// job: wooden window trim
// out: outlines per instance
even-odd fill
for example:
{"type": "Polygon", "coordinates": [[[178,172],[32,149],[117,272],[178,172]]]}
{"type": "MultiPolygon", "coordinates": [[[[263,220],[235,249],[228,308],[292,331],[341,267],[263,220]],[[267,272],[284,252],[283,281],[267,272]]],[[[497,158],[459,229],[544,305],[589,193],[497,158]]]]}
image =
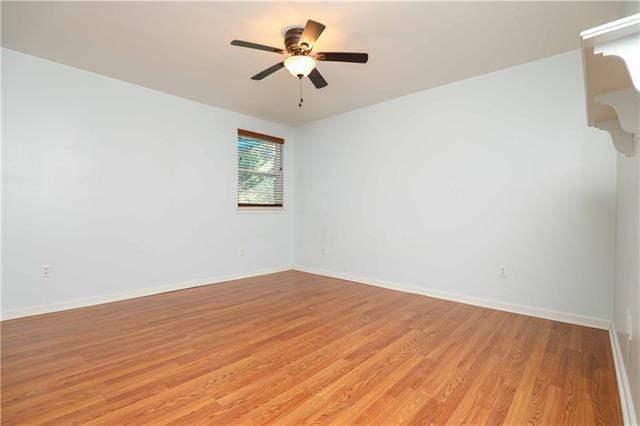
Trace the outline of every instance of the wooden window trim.
{"type": "Polygon", "coordinates": [[[284,139],[277,137],[259,133],[243,129],[238,129],[238,135],[250,138],[254,138],[259,140],[271,142],[275,143],[284,144],[284,139]]]}

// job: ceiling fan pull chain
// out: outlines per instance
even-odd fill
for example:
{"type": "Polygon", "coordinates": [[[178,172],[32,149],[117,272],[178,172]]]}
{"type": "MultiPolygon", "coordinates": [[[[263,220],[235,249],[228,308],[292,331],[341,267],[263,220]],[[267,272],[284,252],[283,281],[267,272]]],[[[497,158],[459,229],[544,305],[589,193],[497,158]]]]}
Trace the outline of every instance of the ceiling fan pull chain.
{"type": "Polygon", "coordinates": [[[303,99],[303,87],[302,76],[299,76],[299,85],[300,83],[299,89],[299,93],[300,97],[298,107],[302,107],[303,99]]]}

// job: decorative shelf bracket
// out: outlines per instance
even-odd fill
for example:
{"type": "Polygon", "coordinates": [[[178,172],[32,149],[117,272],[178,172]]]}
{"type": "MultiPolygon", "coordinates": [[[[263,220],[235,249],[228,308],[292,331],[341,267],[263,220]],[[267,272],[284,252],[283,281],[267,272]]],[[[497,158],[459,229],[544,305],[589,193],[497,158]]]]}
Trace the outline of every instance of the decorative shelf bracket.
{"type": "Polygon", "coordinates": [[[640,92],[640,34],[633,34],[620,39],[602,43],[594,46],[594,54],[606,56],[614,56],[622,60],[625,64],[636,91],[640,92]]]}
{"type": "Polygon", "coordinates": [[[582,32],[581,34],[588,122],[590,126],[609,132],[617,150],[628,156],[636,155],[636,149],[640,144],[640,13],[582,32]]]}
{"type": "Polygon", "coordinates": [[[614,146],[618,152],[625,154],[627,156],[633,156],[635,153],[634,146],[635,144],[633,135],[623,130],[618,120],[610,120],[608,121],[595,123],[594,127],[595,127],[601,130],[609,132],[613,142],[614,146]]]}
{"type": "Polygon", "coordinates": [[[598,103],[611,106],[616,112],[621,126],[624,131],[640,136],[640,93],[632,89],[622,90],[624,91],[611,92],[596,96],[594,100],[598,103]]]}

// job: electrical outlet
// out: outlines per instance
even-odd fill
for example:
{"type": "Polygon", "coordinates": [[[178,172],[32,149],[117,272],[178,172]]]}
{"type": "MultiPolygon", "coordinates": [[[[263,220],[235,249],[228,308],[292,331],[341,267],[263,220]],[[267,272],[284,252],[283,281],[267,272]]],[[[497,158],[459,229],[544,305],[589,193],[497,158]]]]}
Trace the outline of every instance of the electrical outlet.
{"type": "Polygon", "coordinates": [[[50,266],[48,265],[41,265],[41,278],[51,278],[52,276],[52,271],[50,266]]]}
{"type": "Polygon", "coordinates": [[[507,269],[505,265],[500,265],[499,270],[499,276],[502,278],[507,278],[507,269]]]}
{"type": "Polygon", "coordinates": [[[239,254],[240,256],[244,256],[246,255],[246,251],[245,248],[240,248],[239,250],[239,254]]]}
{"type": "Polygon", "coordinates": [[[325,246],[323,247],[322,248],[322,253],[323,255],[327,255],[329,252],[328,248],[325,246]]]}
{"type": "Polygon", "coordinates": [[[626,310],[626,331],[629,343],[630,342],[632,341],[632,316],[630,310],[626,310]]]}

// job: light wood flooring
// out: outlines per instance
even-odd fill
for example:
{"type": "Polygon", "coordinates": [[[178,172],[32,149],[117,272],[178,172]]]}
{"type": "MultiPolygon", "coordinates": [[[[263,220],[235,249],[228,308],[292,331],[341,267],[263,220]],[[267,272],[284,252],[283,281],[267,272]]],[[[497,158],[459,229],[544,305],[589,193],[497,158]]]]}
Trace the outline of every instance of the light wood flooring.
{"type": "Polygon", "coordinates": [[[108,424],[297,424],[306,423],[339,424],[535,424],[618,425],[622,423],[608,332],[483,308],[292,271],[102,305],[2,322],[2,424],[108,424]]]}

